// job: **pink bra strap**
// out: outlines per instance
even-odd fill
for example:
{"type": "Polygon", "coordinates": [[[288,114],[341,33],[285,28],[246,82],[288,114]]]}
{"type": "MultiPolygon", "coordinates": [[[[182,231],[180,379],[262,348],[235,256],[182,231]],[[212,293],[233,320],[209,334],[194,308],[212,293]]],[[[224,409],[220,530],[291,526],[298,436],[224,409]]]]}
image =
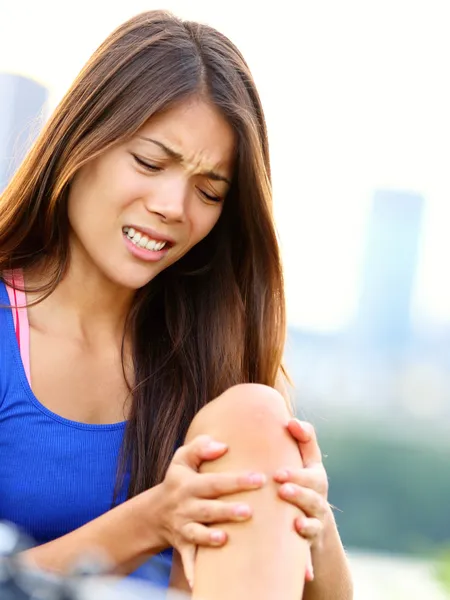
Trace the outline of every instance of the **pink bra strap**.
{"type": "Polygon", "coordinates": [[[18,307],[17,295],[15,285],[14,277],[14,273],[12,273],[13,295],[14,293],[14,303],[15,319],[16,325],[15,332],[18,344],[20,351],[20,323],[18,307]]]}

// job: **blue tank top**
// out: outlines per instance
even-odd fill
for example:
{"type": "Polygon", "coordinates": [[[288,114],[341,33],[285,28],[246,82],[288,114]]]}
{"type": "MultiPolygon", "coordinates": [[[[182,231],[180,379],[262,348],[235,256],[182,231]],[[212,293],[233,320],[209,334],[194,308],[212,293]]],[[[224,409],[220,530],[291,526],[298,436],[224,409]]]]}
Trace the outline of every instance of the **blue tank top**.
{"type": "MultiPolygon", "coordinates": [[[[22,362],[15,334],[12,312],[7,308],[0,308],[0,520],[7,520],[17,525],[39,544],[49,542],[78,528],[109,510],[112,504],[117,468],[117,463],[125,429],[125,422],[106,425],[91,425],[68,420],[52,412],[40,403],[31,390],[22,362]]],[[[169,549],[155,556],[133,574],[157,585],[167,586],[170,574],[172,551],[169,549]]],[[[0,306],[9,306],[8,295],[4,284],[0,281],[0,306]]]]}

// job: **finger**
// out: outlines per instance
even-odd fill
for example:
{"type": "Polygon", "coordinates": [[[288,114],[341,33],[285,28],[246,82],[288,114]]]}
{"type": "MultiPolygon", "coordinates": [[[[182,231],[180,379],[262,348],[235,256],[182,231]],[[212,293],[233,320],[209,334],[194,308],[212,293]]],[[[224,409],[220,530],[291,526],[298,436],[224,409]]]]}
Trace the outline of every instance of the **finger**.
{"type": "Polygon", "coordinates": [[[173,457],[173,463],[179,464],[197,470],[203,461],[216,459],[226,453],[227,449],[227,445],[217,441],[206,435],[196,436],[191,442],[178,448],[173,457]]]}
{"type": "Polygon", "coordinates": [[[248,520],[252,515],[252,509],[248,504],[240,503],[225,502],[216,500],[196,500],[189,512],[189,516],[193,521],[205,524],[233,522],[240,522],[248,520]]]}
{"type": "Polygon", "coordinates": [[[182,562],[184,573],[189,585],[192,590],[193,588],[194,582],[195,562],[197,547],[193,545],[189,544],[180,549],[180,554],[182,562]]]}
{"type": "Polygon", "coordinates": [[[301,509],[308,517],[323,519],[326,513],[326,502],[322,495],[311,489],[302,487],[292,483],[288,483],[280,486],[279,491],[279,495],[285,500],[301,509]]]}
{"type": "Polygon", "coordinates": [[[309,423],[304,422],[297,419],[290,419],[287,425],[287,427],[292,436],[300,443],[307,443],[311,438],[309,423]]]}
{"type": "Polygon", "coordinates": [[[209,528],[199,523],[193,522],[188,522],[181,530],[181,534],[190,545],[199,546],[222,546],[227,540],[227,536],[224,531],[217,529],[209,528]]]}
{"type": "Polygon", "coordinates": [[[312,557],[310,549],[309,549],[306,567],[306,571],[305,576],[306,581],[311,582],[314,580],[314,574],[312,562],[312,557]]]}
{"type": "Polygon", "coordinates": [[[244,491],[259,489],[265,485],[267,479],[264,473],[206,473],[196,477],[191,485],[191,493],[195,496],[207,499],[215,499],[221,496],[232,494],[244,491]]]}
{"type": "Polygon", "coordinates": [[[296,530],[302,537],[306,539],[312,544],[317,538],[319,538],[323,530],[323,522],[316,518],[310,518],[300,517],[295,520],[295,526],[296,530]]]}
{"type": "Polygon", "coordinates": [[[322,454],[319,446],[314,428],[311,424],[294,419],[288,422],[288,430],[293,437],[299,442],[299,446],[304,466],[307,467],[322,462],[322,454]]]}
{"type": "Polygon", "coordinates": [[[300,486],[309,488],[323,495],[326,495],[328,491],[328,480],[326,472],[322,464],[307,468],[293,469],[288,467],[281,469],[274,474],[274,480],[280,483],[292,482],[300,486]]]}

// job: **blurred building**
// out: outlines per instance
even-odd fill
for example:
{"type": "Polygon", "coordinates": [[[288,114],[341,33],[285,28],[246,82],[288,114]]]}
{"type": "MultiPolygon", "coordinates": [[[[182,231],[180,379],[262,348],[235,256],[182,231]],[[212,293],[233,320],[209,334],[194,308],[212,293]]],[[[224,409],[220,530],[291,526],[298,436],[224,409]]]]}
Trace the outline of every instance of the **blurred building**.
{"type": "Polygon", "coordinates": [[[434,423],[434,435],[447,435],[450,431],[450,336],[428,334],[424,337],[412,328],[411,306],[416,277],[424,200],[419,194],[388,190],[375,193],[367,230],[361,282],[360,302],[354,321],[348,329],[332,333],[315,333],[289,328],[286,352],[286,362],[296,386],[296,401],[299,413],[317,424],[338,414],[364,415],[384,419],[388,413],[393,423],[405,422],[408,417],[434,423]]]}
{"type": "Polygon", "coordinates": [[[384,190],[375,192],[372,209],[369,220],[363,269],[361,293],[356,325],[358,337],[362,338],[369,343],[391,348],[408,342],[411,332],[411,301],[417,268],[419,244],[424,200],[419,194],[401,191],[384,190]]]}
{"type": "Polygon", "coordinates": [[[8,181],[23,159],[27,151],[39,132],[42,123],[45,117],[45,108],[48,96],[48,91],[45,87],[30,79],[14,74],[0,73],[0,193],[4,188],[8,181]]]}

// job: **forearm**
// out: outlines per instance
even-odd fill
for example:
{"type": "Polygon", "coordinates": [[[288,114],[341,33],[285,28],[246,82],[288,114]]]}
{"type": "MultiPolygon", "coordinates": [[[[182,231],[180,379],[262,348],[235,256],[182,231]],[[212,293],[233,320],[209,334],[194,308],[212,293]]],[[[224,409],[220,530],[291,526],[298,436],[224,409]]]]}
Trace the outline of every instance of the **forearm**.
{"type": "Polygon", "coordinates": [[[312,555],[312,559],[314,571],[314,581],[306,584],[303,596],[303,600],[329,600],[331,597],[334,600],[353,600],[353,585],[348,562],[336,525],[333,513],[330,508],[328,516],[328,520],[325,527],[323,539],[320,549],[313,549],[312,555]]]}
{"type": "Polygon", "coordinates": [[[32,548],[24,553],[24,558],[31,561],[39,568],[60,573],[68,572],[77,561],[85,556],[91,556],[97,553],[100,558],[105,557],[115,568],[116,573],[127,574],[133,571],[151,556],[163,550],[165,545],[158,531],[156,518],[159,501],[159,491],[157,486],[120,505],[94,520],[66,535],[48,543],[32,548]]]}

